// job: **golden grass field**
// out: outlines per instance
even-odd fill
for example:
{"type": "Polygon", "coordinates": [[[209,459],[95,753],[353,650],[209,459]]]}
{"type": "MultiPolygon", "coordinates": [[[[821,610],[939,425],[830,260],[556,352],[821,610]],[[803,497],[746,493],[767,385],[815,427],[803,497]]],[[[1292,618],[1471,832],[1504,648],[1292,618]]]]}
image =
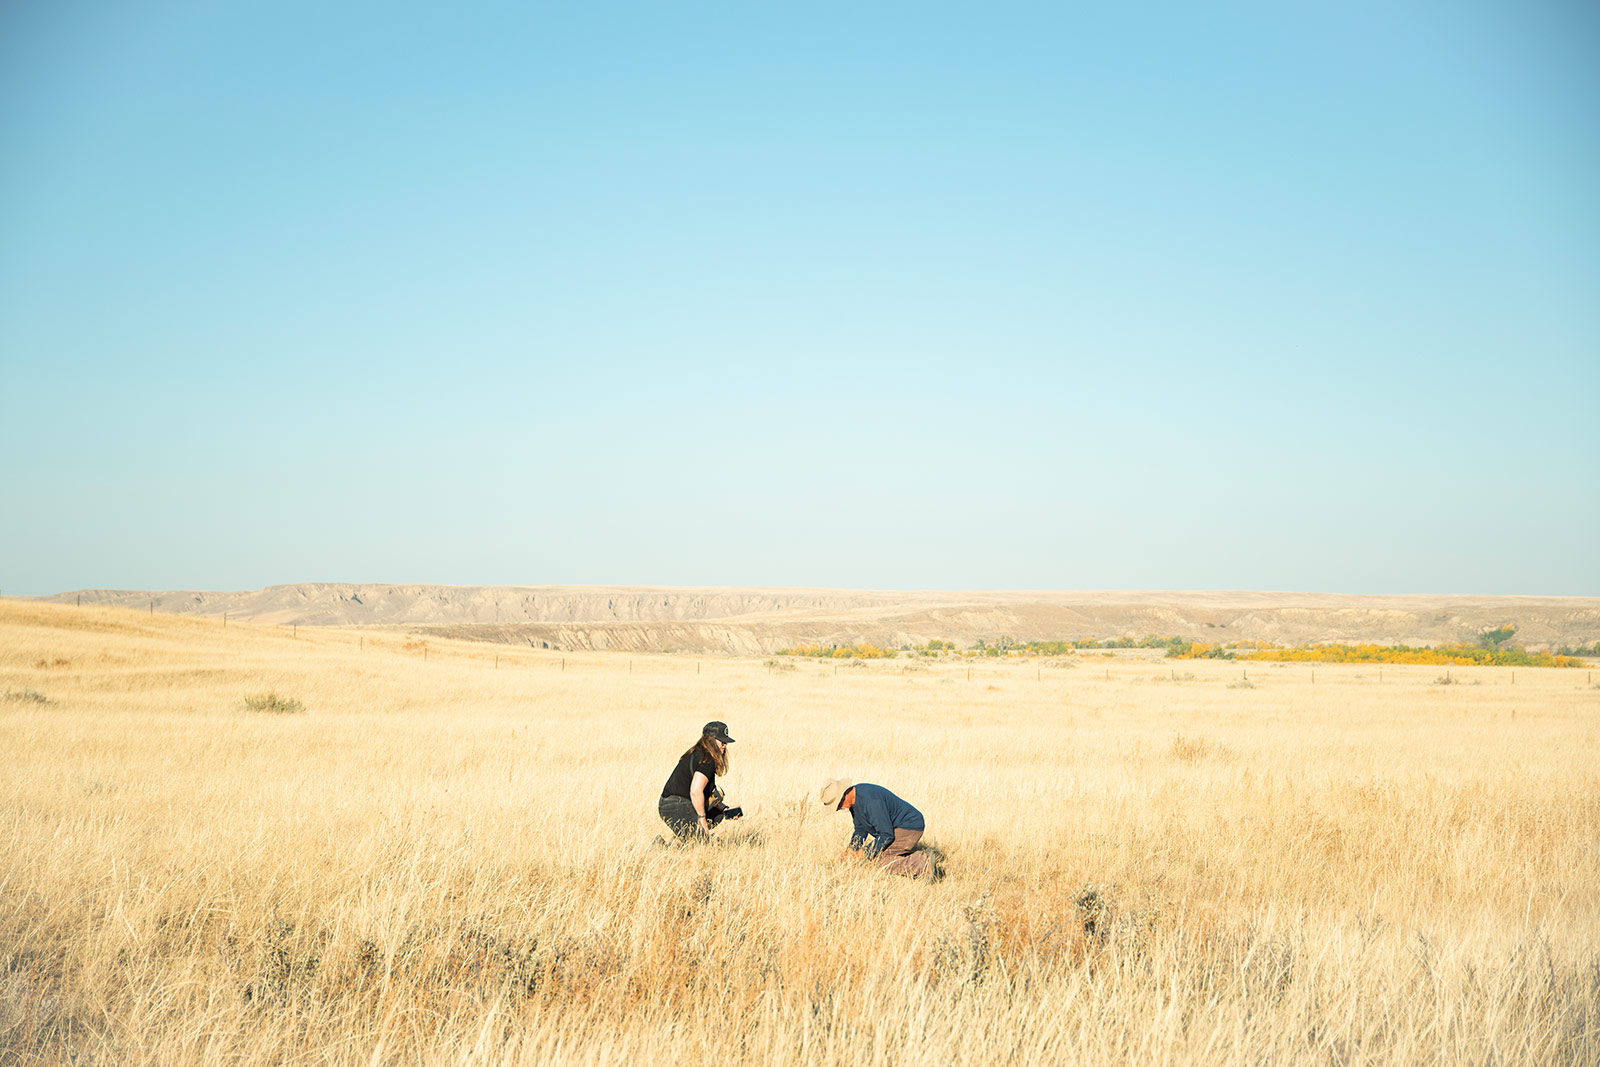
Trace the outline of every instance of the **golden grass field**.
{"type": "Polygon", "coordinates": [[[1480,669],[1383,667],[1278,665],[1227,663],[1080,657],[1056,662],[874,663],[546,653],[337,630],[237,626],[116,609],[0,602],[0,1064],[278,1064],[1597,1064],[1600,1060],[1600,688],[1585,670],[1480,669]],[[888,786],[921,808],[949,873],[934,885],[893,878],[835,861],[850,824],[813,800],[823,779],[842,774],[888,786]],[[735,737],[729,794],[754,813],[701,848],[659,847],[655,800],[673,761],[711,717],[727,720],[735,737]],[[271,691],[305,703],[299,715],[245,711],[245,697],[271,691]]]}

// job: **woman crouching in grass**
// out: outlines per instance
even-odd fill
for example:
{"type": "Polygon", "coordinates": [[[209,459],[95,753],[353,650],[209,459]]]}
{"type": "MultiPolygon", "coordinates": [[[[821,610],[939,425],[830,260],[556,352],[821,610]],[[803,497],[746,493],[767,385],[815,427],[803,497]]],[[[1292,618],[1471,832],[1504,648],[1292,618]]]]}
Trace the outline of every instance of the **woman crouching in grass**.
{"type": "Polygon", "coordinates": [[[727,809],[722,806],[716,784],[717,775],[726,775],[728,768],[727,745],[734,742],[723,722],[713,721],[706,724],[699,740],[683,754],[664,785],[658,805],[659,815],[680,841],[703,837],[726,818],[737,818],[743,813],[738,809],[727,809]]]}

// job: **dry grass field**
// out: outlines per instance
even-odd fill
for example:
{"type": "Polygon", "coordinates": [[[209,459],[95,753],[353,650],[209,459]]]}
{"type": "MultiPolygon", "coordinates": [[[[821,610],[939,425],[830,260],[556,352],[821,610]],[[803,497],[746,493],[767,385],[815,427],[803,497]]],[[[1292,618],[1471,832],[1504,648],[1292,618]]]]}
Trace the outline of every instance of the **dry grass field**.
{"type": "Polygon", "coordinates": [[[1475,669],[1397,668],[1278,666],[1237,664],[1078,656],[1062,662],[861,663],[516,651],[351,631],[238,626],[112,609],[0,602],[0,1063],[157,1064],[1205,1064],[1600,1064],[1600,687],[1582,670],[1475,669]],[[820,782],[839,773],[887,785],[922,808],[949,873],[934,885],[893,879],[834,861],[850,827],[813,800],[820,782]],[[658,846],[655,798],[674,760],[708,718],[726,719],[736,739],[729,793],[754,813],[703,847],[658,846]],[[295,714],[247,710],[246,700],[270,692],[304,704],[295,714]]]}

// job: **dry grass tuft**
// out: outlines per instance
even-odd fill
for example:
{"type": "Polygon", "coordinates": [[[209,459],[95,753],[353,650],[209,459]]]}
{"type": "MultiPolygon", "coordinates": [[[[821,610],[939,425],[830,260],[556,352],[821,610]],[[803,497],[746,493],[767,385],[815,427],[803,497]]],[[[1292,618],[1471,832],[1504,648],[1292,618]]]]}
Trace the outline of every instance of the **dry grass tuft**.
{"type": "Polygon", "coordinates": [[[299,700],[273,692],[248,695],[243,700],[244,709],[253,712],[280,714],[291,714],[304,712],[304,705],[299,700]]]}
{"type": "Polygon", "coordinates": [[[1206,736],[1187,737],[1182,734],[1175,734],[1169,746],[1169,755],[1182,762],[1194,762],[1204,760],[1230,760],[1235,758],[1235,753],[1214,739],[1206,736]]]}

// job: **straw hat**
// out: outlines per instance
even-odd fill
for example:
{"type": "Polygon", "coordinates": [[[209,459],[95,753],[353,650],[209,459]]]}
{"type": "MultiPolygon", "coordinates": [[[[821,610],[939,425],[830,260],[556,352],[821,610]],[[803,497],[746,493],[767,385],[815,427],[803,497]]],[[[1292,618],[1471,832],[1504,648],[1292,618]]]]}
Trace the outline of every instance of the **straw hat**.
{"type": "Polygon", "coordinates": [[[826,782],[821,790],[820,799],[823,804],[837,810],[845,794],[854,784],[849,778],[839,778],[826,782]]]}

